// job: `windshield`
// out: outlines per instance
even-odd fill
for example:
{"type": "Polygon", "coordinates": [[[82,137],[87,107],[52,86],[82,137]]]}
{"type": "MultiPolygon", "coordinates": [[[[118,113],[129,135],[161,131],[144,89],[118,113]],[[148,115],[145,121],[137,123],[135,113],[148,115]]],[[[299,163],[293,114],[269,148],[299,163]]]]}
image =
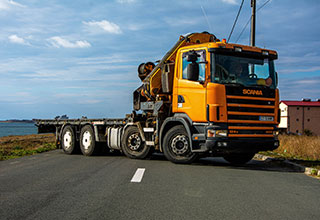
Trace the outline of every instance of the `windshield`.
{"type": "Polygon", "coordinates": [[[273,60],[265,59],[248,58],[244,57],[240,57],[218,54],[212,54],[212,70],[214,74],[212,74],[212,82],[224,84],[239,84],[245,86],[256,86],[267,87],[272,89],[276,89],[276,74],[274,68],[273,60]]]}

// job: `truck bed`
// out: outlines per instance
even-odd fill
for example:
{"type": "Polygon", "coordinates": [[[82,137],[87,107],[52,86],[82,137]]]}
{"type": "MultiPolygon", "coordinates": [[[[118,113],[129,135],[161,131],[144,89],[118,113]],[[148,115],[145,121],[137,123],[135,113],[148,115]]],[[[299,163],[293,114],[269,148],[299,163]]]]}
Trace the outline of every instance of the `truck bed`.
{"type": "Polygon", "coordinates": [[[35,124],[38,128],[38,133],[52,133],[56,132],[56,128],[60,128],[62,126],[66,124],[79,126],[80,125],[90,124],[95,125],[103,126],[124,125],[128,122],[126,118],[118,118],[112,119],[108,118],[94,119],[80,118],[78,119],[33,119],[34,122],[35,120],[35,124]]]}

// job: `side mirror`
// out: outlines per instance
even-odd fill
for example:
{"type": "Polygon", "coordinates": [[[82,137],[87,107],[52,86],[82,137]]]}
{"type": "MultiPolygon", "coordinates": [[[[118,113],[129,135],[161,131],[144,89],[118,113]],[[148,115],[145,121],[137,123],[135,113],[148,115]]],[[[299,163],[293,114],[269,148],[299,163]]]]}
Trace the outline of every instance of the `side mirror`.
{"type": "Polygon", "coordinates": [[[278,86],[278,74],[279,73],[275,72],[276,78],[276,83],[275,84],[277,88],[278,86]]]}
{"type": "Polygon", "coordinates": [[[186,60],[189,62],[196,62],[198,60],[199,54],[196,54],[198,53],[194,50],[190,50],[192,51],[189,51],[186,57],[186,60]]]}
{"type": "Polygon", "coordinates": [[[199,64],[195,62],[191,62],[193,63],[189,63],[187,67],[187,79],[193,81],[198,81],[199,75],[199,64]]]}

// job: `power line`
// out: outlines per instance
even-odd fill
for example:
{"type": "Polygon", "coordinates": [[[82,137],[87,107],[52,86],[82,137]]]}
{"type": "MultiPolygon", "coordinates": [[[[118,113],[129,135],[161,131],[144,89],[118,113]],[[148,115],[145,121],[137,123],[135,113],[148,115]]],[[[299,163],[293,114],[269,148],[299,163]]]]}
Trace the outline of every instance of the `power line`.
{"type": "Polygon", "coordinates": [[[272,0],[267,0],[264,4],[257,9],[257,12],[261,9],[268,3],[272,0]]]}
{"type": "Polygon", "coordinates": [[[236,43],[237,43],[244,31],[248,25],[251,19],[252,16],[252,14],[246,24],[242,30],[240,34],[235,42],[236,43]]]}
{"type": "Polygon", "coordinates": [[[245,0],[242,0],[241,4],[239,9],[235,20],[231,31],[229,36],[227,42],[229,42],[229,40],[232,34],[237,21],[241,11],[244,1],[245,0]]]}
{"type": "MultiPolygon", "coordinates": [[[[239,35],[236,41],[234,42],[237,43],[244,31],[248,25],[250,21],[252,16],[250,16],[250,17],[246,24],[239,35]]],[[[266,2],[257,9],[257,12],[261,9],[268,3],[272,0],[267,0],[266,2]]]]}

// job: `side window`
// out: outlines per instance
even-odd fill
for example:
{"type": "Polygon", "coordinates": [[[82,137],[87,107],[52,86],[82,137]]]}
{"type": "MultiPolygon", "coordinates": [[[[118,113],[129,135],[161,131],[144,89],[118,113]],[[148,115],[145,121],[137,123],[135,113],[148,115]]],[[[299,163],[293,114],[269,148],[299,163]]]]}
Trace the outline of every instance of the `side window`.
{"type": "MultiPolygon", "coordinates": [[[[204,50],[198,50],[200,51],[196,51],[198,55],[198,59],[197,61],[199,64],[199,76],[198,81],[205,81],[205,69],[206,65],[205,60],[206,62],[206,51],[204,50]]],[[[182,54],[182,69],[183,67],[182,76],[183,79],[187,79],[187,69],[189,63],[191,63],[187,61],[186,57],[188,53],[189,52],[186,52],[182,54]]]]}

